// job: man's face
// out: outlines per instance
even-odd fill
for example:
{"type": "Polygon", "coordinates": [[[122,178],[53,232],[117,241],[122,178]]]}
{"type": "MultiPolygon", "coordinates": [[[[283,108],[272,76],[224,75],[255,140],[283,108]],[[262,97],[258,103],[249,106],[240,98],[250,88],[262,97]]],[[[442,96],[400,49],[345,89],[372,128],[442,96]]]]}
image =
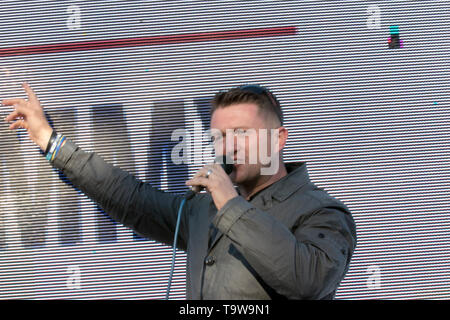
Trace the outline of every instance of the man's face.
{"type": "Polygon", "coordinates": [[[216,155],[221,155],[225,154],[234,159],[235,164],[233,172],[229,175],[231,179],[236,185],[257,183],[261,176],[261,168],[262,166],[260,154],[262,145],[267,150],[266,155],[271,156],[270,141],[270,137],[271,129],[276,127],[273,122],[267,119],[260,113],[259,108],[255,103],[240,103],[216,109],[212,115],[211,120],[211,131],[214,138],[214,144],[216,155]]]}

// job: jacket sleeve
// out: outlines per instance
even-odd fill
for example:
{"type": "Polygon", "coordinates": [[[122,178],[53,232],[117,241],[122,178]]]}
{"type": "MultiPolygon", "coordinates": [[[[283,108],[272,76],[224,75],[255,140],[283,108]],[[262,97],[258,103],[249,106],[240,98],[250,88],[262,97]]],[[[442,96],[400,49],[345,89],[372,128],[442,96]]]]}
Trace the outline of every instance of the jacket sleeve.
{"type": "Polygon", "coordinates": [[[266,283],[279,294],[289,299],[321,299],[333,296],[340,282],[343,278],[348,268],[351,256],[356,245],[356,233],[354,223],[350,214],[337,208],[322,208],[308,215],[291,231],[282,223],[269,214],[257,208],[240,196],[228,201],[218,213],[213,222],[219,230],[228,236],[252,267],[266,283]]]}
{"type": "MultiPolygon", "coordinates": [[[[156,189],[149,184],[143,182],[127,172],[106,162],[98,154],[84,151],[68,139],[61,148],[52,163],[53,167],[59,169],[71,182],[75,186],[93,200],[110,216],[116,221],[132,229],[138,234],[166,244],[173,245],[173,239],[177,218],[178,209],[182,200],[182,196],[176,195],[156,189]]],[[[186,251],[188,233],[186,212],[190,204],[186,202],[180,226],[178,243],[177,247],[186,251]]]]}

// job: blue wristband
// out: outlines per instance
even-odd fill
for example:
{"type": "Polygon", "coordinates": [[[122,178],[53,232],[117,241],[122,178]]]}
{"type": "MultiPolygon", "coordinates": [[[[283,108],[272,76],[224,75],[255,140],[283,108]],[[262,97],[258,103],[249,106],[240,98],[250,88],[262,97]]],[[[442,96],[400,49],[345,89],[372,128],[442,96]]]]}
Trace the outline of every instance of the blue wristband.
{"type": "Polygon", "coordinates": [[[66,138],[67,137],[63,136],[60,141],[56,148],[56,149],[53,154],[51,158],[51,160],[52,162],[55,158],[57,154],[63,143],[66,138]]]}

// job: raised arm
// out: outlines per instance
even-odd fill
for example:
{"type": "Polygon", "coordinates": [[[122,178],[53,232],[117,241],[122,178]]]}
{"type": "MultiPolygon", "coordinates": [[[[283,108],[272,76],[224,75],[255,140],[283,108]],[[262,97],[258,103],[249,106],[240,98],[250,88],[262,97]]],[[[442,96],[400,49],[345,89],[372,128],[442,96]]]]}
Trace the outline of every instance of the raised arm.
{"type": "MultiPolygon", "coordinates": [[[[52,166],[62,171],[71,182],[99,205],[108,214],[115,220],[132,229],[139,234],[157,241],[172,245],[178,209],[183,197],[158,190],[147,183],[141,181],[126,171],[107,163],[98,154],[83,151],[71,141],[66,138],[65,143],[61,145],[51,162],[52,166]]],[[[6,99],[2,101],[4,106],[13,106],[14,110],[4,119],[11,122],[10,129],[26,128],[30,139],[34,142],[45,152],[49,145],[49,141],[53,131],[46,118],[42,107],[36,95],[28,84],[24,82],[23,87],[29,99],[6,99]]],[[[186,249],[187,237],[187,220],[188,214],[184,214],[181,223],[178,245],[179,249],[186,249]]],[[[190,208],[189,201],[183,210],[187,212],[190,208]]]]}

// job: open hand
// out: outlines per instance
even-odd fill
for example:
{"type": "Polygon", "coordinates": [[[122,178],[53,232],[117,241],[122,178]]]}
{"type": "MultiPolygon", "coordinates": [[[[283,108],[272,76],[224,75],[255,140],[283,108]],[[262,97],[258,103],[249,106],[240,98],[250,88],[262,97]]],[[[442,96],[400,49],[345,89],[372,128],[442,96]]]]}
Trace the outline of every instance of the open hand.
{"type": "Polygon", "coordinates": [[[14,106],[14,111],[9,114],[4,120],[7,122],[13,122],[9,127],[11,130],[21,128],[26,129],[31,140],[37,144],[44,152],[53,130],[46,119],[44,112],[36,95],[30,86],[24,81],[22,85],[28,97],[28,100],[19,98],[15,99],[4,99],[1,103],[5,106],[14,106]]]}

